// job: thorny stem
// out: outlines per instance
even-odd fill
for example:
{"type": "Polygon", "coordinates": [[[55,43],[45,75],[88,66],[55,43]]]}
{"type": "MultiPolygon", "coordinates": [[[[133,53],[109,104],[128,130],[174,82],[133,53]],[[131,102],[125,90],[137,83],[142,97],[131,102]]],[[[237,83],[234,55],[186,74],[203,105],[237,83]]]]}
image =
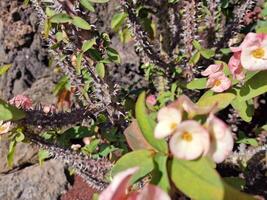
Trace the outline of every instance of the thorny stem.
{"type": "Polygon", "coordinates": [[[92,188],[98,190],[96,191],[101,191],[105,189],[109,184],[105,177],[112,166],[112,163],[106,159],[93,159],[83,154],[79,154],[69,149],[62,148],[55,144],[48,142],[39,136],[26,130],[24,134],[27,139],[32,142],[36,144],[43,149],[49,151],[51,157],[55,159],[63,161],[67,166],[75,168],[77,173],[81,175],[92,188]]]}

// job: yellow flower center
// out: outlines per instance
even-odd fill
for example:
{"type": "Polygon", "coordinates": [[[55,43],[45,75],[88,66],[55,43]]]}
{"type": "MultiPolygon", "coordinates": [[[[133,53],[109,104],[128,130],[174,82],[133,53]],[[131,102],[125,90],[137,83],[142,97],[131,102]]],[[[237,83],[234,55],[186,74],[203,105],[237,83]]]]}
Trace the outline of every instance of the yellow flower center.
{"type": "Polygon", "coordinates": [[[257,49],[252,51],[251,54],[252,56],[258,59],[263,58],[265,54],[265,50],[263,48],[259,48],[257,49]]]}
{"type": "Polygon", "coordinates": [[[192,141],[193,138],[191,133],[190,133],[186,131],[187,132],[183,132],[182,137],[182,139],[188,142],[192,141]]]}
{"type": "Polygon", "coordinates": [[[220,86],[221,85],[221,81],[220,80],[216,80],[215,82],[215,86],[220,86]]]}
{"type": "Polygon", "coordinates": [[[6,127],[0,126],[0,134],[6,130],[6,127]]]}
{"type": "Polygon", "coordinates": [[[172,131],[173,130],[177,128],[177,123],[171,123],[170,127],[172,131]]]}

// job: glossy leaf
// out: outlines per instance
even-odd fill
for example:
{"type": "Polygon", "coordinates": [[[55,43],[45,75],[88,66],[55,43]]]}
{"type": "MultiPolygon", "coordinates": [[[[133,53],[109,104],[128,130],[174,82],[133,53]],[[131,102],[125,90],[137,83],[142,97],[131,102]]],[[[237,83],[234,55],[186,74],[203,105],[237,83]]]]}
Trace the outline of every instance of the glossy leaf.
{"type": "Polygon", "coordinates": [[[114,166],[111,171],[111,175],[114,176],[118,173],[123,171],[129,168],[138,166],[139,168],[138,172],[132,177],[131,182],[132,183],[134,183],[135,182],[149,173],[154,169],[153,154],[155,154],[151,151],[147,150],[136,150],[138,151],[133,151],[129,153],[126,154],[118,160],[114,166]]]}
{"type": "Polygon", "coordinates": [[[88,22],[81,18],[77,16],[74,16],[72,22],[72,24],[79,28],[86,30],[90,30],[91,28],[91,26],[88,22]]]}
{"type": "Polygon", "coordinates": [[[95,10],[93,6],[90,2],[89,0],[80,0],[81,5],[87,9],[88,11],[95,12],[95,10]]]}
{"type": "Polygon", "coordinates": [[[149,116],[147,112],[145,100],[146,94],[145,96],[145,92],[142,92],[139,96],[136,105],[136,118],[139,126],[145,138],[151,146],[152,146],[159,151],[163,152],[164,153],[168,153],[168,147],[166,141],[162,139],[163,140],[159,140],[154,137],[154,129],[156,124],[149,116]]]}
{"type": "Polygon", "coordinates": [[[254,113],[254,106],[252,101],[248,102],[250,101],[239,101],[239,98],[234,99],[231,103],[232,107],[237,111],[239,115],[244,121],[249,122],[251,121],[254,113]]]}
{"type": "Polygon", "coordinates": [[[0,120],[9,121],[7,120],[12,120],[14,121],[19,120],[25,118],[26,115],[25,112],[22,111],[15,107],[0,99],[0,120]]]}
{"type": "Polygon", "coordinates": [[[207,79],[205,78],[196,78],[190,82],[186,85],[187,88],[192,90],[197,89],[205,89],[206,87],[207,79]]]}
{"type": "Polygon", "coordinates": [[[171,172],[170,176],[175,186],[185,194],[191,198],[197,200],[224,200],[224,187],[219,175],[218,174],[215,169],[213,169],[209,161],[204,157],[200,159],[193,161],[181,160],[173,159],[171,163],[171,172]]]}
{"type": "Polygon", "coordinates": [[[238,94],[240,100],[242,101],[246,101],[262,94],[266,92],[267,92],[267,71],[264,71],[260,72],[255,75],[244,84],[240,90],[240,91],[238,94]]]}
{"type": "Polygon", "coordinates": [[[236,96],[232,93],[220,93],[222,94],[218,94],[211,96],[207,96],[203,98],[201,97],[197,103],[197,105],[202,106],[211,106],[217,104],[217,108],[220,110],[225,108],[234,100],[236,96]]]}

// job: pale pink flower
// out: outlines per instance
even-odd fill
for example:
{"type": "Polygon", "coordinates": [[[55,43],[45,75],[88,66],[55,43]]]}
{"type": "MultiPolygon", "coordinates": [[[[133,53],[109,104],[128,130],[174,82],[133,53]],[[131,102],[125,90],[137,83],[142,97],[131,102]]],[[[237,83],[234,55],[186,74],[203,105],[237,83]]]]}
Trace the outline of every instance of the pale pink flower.
{"type": "Polygon", "coordinates": [[[157,102],[155,95],[149,95],[146,99],[146,103],[149,105],[154,106],[157,102]]]}
{"type": "MultiPolygon", "coordinates": [[[[243,68],[251,71],[258,70],[266,70],[267,68],[267,34],[259,33],[261,34],[253,33],[248,33],[245,38],[243,42],[241,43],[239,47],[231,47],[231,50],[236,53],[240,52],[240,61],[243,68]]],[[[230,66],[229,66],[231,71],[232,71],[230,66]]],[[[237,54],[236,57],[238,57],[237,54]]]]}
{"type": "Polygon", "coordinates": [[[209,89],[210,87],[212,91],[217,92],[222,92],[230,88],[231,87],[231,83],[230,79],[226,76],[225,75],[223,72],[218,72],[214,74],[213,74],[208,77],[207,86],[209,89]]]}
{"type": "Polygon", "coordinates": [[[5,122],[4,124],[4,121],[0,121],[0,135],[2,135],[9,132],[11,126],[11,122],[5,122]]]}
{"type": "Polygon", "coordinates": [[[182,114],[180,110],[172,107],[164,107],[160,109],[157,116],[158,122],[158,123],[155,128],[154,133],[155,138],[160,139],[164,138],[168,136],[173,133],[176,129],[179,123],[181,122],[182,118],[182,114]]]}
{"type": "Polygon", "coordinates": [[[245,74],[242,67],[240,58],[241,56],[241,52],[235,52],[231,58],[230,59],[228,64],[230,71],[232,74],[234,79],[240,80],[240,81],[244,79],[245,78],[245,74]]]}
{"type": "Polygon", "coordinates": [[[22,95],[18,95],[14,97],[10,100],[9,99],[9,103],[19,108],[28,109],[32,108],[32,100],[26,96],[22,95]]]}
{"type": "Polygon", "coordinates": [[[211,64],[213,65],[209,65],[208,68],[207,68],[202,72],[201,73],[202,76],[208,76],[217,72],[221,71],[223,69],[223,65],[221,64],[211,64]]]}
{"type": "Polygon", "coordinates": [[[130,185],[129,184],[132,175],[138,171],[138,167],[133,167],[135,168],[130,168],[124,171],[117,174],[114,178],[111,183],[99,196],[99,200],[160,200],[170,200],[170,197],[166,193],[156,186],[151,185],[149,184],[145,186],[142,190],[134,192],[131,192],[128,190],[130,185]]]}
{"type": "Polygon", "coordinates": [[[47,114],[49,113],[53,113],[56,112],[56,107],[53,105],[45,105],[43,108],[43,112],[47,114]]]}
{"type": "Polygon", "coordinates": [[[208,152],[210,144],[209,135],[208,131],[197,122],[192,120],[188,120],[183,122],[178,126],[176,131],[171,138],[169,142],[170,150],[173,155],[179,159],[193,160],[203,155],[206,155],[208,152]]]}
{"type": "Polygon", "coordinates": [[[211,114],[208,118],[207,121],[206,125],[209,131],[211,136],[210,139],[211,140],[210,147],[208,154],[216,163],[220,163],[224,161],[226,158],[232,151],[234,144],[234,142],[232,134],[229,128],[223,121],[211,114]]]}

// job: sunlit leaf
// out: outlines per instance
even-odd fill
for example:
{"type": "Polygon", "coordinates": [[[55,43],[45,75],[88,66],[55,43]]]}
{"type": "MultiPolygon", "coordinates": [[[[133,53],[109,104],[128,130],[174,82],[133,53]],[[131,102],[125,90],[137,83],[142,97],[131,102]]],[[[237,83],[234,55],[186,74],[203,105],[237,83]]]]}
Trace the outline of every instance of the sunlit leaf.
{"type": "Polygon", "coordinates": [[[0,99],[0,120],[5,120],[3,121],[12,120],[14,121],[19,120],[25,118],[26,114],[21,110],[20,110],[14,106],[11,105],[4,101],[0,99]]]}
{"type": "Polygon", "coordinates": [[[154,129],[156,124],[149,116],[147,112],[147,110],[145,102],[145,96],[146,98],[145,92],[142,92],[139,96],[136,105],[136,117],[140,128],[145,138],[149,143],[152,146],[159,151],[166,153],[168,152],[168,147],[166,141],[162,139],[160,140],[155,138],[154,135],[154,129]]]}
{"type": "Polygon", "coordinates": [[[80,0],[80,4],[81,3],[83,7],[85,7],[88,11],[95,12],[94,6],[91,4],[89,0],[80,0]]]}
{"type": "Polygon", "coordinates": [[[171,163],[171,172],[170,176],[173,182],[177,188],[191,198],[197,200],[224,200],[224,187],[219,175],[218,174],[215,169],[213,169],[209,161],[204,157],[200,159],[193,161],[181,160],[173,159],[171,163]]]}
{"type": "Polygon", "coordinates": [[[186,85],[187,88],[192,90],[197,89],[204,89],[206,88],[207,78],[196,78],[194,79],[186,85]]]}
{"type": "Polygon", "coordinates": [[[91,29],[91,25],[86,21],[80,17],[76,16],[74,16],[72,22],[72,24],[79,28],[86,30],[90,30],[91,29]]]}
{"type": "Polygon", "coordinates": [[[71,22],[72,18],[68,15],[64,13],[58,13],[60,14],[56,14],[52,16],[49,20],[49,22],[54,23],[67,23],[71,22]]]}
{"type": "Polygon", "coordinates": [[[38,153],[38,157],[39,165],[43,165],[44,160],[50,157],[50,155],[48,151],[43,149],[40,149],[38,153]]]}
{"type": "Polygon", "coordinates": [[[105,76],[105,66],[102,62],[98,62],[100,63],[97,63],[96,67],[96,71],[100,78],[104,78],[105,76]]]}
{"type": "Polygon", "coordinates": [[[139,167],[139,171],[132,177],[131,182],[133,183],[137,181],[139,179],[143,177],[149,173],[153,170],[154,166],[153,158],[154,154],[152,151],[146,150],[138,150],[126,154],[118,160],[114,166],[111,171],[112,176],[114,176],[118,173],[123,171],[129,168],[138,166],[139,167]]]}

